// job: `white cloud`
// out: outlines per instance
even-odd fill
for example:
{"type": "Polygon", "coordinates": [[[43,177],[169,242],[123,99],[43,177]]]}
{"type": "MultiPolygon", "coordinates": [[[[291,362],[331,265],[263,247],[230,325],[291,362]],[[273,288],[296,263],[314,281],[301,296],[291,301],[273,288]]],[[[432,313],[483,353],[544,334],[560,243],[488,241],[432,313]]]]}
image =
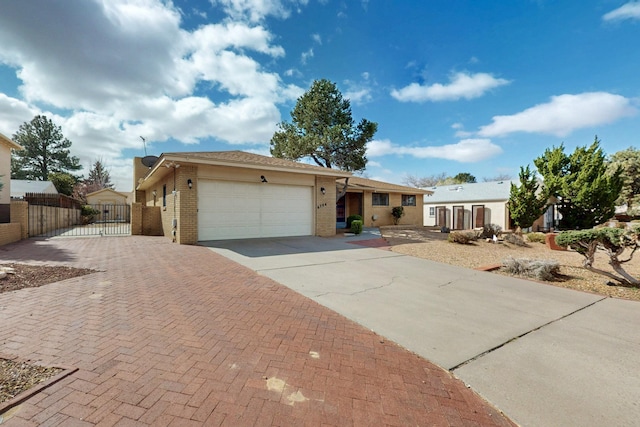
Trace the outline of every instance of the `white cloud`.
{"type": "Polygon", "coordinates": [[[388,155],[408,155],[417,158],[437,158],[456,161],[466,163],[478,162],[498,155],[502,153],[502,149],[498,146],[494,144],[488,139],[464,139],[455,144],[440,146],[408,147],[395,144],[388,140],[375,140],[370,142],[367,146],[367,157],[378,157],[388,155]]]}
{"type": "Polygon", "coordinates": [[[301,62],[302,64],[306,64],[309,58],[311,58],[314,56],[314,52],[313,48],[311,48],[305,52],[304,51],[301,55],[301,62]]]}
{"type": "Polygon", "coordinates": [[[321,34],[313,34],[312,37],[313,41],[320,45],[322,44],[322,39],[320,35],[321,34]]]}
{"type": "Polygon", "coordinates": [[[354,104],[361,105],[371,101],[373,99],[372,92],[372,85],[376,85],[370,81],[370,74],[366,72],[361,73],[362,81],[357,81],[345,80],[344,84],[348,87],[343,96],[348,99],[354,104]]]}
{"type": "Polygon", "coordinates": [[[41,113],[39,109],[34,108],[25,102],[11,97],[9,97],[2,93],[0,93],[0,133],[1,133],[10,138],[18,129],[21,124],[32,119],[36,115],[41,113]]]}
{"type": "Polygon", "coordinates": [[[370,88],[361,87],[355,88],[357,87],[353,87],[345,92],[344,97],[348,99],[353,103],[358,104],[364,104],[372,99],[371,92],[370,88]]]}
{"type": "Polygon", "coordinates": [[[289,6],[297,8],[300,5],[304,5],[308,4],[308,0],[210,0],[214,5],[217,4],[221,5],[226,13],[230,16],[235,19],[249,20],[251,22],[257,22],[262,20],[266,17],[270,15],[282,18],[286,18],[290,16],[291,12],[289,6]]]}
{"type": "Polygon", "coordinates": [[[472,74],[459,72],[451,75],[449,84],[442,84],[438,83],[428,86],[413,83],[403,88],[391,91],[391,96],[399,101],[404,102],[446,101],[457,100],[462,98],[469,99],[480,97],[490,90],[510,83],[509,80],[494,77],[490,74],[486,73],[480,73],[472,74]]]}
{"type": "Polygon", "coordinates": [[[636,1],[631,1],[614,10],[603,15],[602,19],[605,21],[618,21],[627,19],[631,19],[640,20],[640,2],[636,1]]]}
{"type": "Polygon", "coordinates": [[[45,114],[64,128],[62,133],[73,142],[73,152],[85,165],[99,157],[114,167],[113,179],[124,192],[131,184],[130,159],[121,157],[124,149],[142,149],[139,135],[147,137],[147,148],[159,153],[162,142],[171,139],[189,143],[210,139],[236,144],[266,144],[281,118],[277,105],[297,98],[305,91],[294,85],[285,85],[277,74],[264,69],[251,55],[255,53],[277,59],[284,57],[284,49],[273,42],[274,37],[264,26],[250,23],[268,15],[283,16],[289,7],[304,5],[308,1],[223,0],[219,3],[230,10],[250,12],[249,19],[239,22],[226,19],[221,22],[203,25],[192,31],[183,30],[180,11],[170,2],[158,0],[102,0],[52,3],[45,0],[33,0],[29,2],[3,2],[0,18],[0,66],[13,68],[21,81],[20,100],[0,93],[0,132],[11,135],[23,122],[31,120],[35,114],[45,114]],[[115,175],[120,170],[129,172],[129,177],[115,175]],[[61,111],[70,111],[62,116],[54,114],[61,111]],[[210,97],[202,95],[203,88],[210,97]]]}
{"type": "Polygon", "coordinates": [[[464,130],[464,126],[463,124],[458,122],[451,125],[452,130],[453,129],[457,131],[453,134],[458,138],[468,138],[472,136],[473,132],[466,131],[464,130]]]}
{"type": "Polygon", "coordinates": [[[515,114],[506,116],[495,116],[492,123],[481,127],[478,135],[486,137],[503,136],[515,132],[543,133],[558,136],[565,136],[577,129],[592,127],[610,123],[624,117],[634,115],[637,111],[629,99],[622,96],[603,92],[591,92],[574,95],[566,94],[552,97],[548,103],[540,104],[515,114]]]}

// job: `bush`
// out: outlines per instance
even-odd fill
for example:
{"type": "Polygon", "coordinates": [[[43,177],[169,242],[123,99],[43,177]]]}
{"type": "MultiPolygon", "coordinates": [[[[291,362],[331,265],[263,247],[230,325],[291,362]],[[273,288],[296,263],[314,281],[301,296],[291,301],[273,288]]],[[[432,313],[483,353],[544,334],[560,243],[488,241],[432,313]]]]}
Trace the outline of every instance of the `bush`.
{"type": "Polygon", "coordinates": [[[493,238],[494,234],[497,238],[501,235],[502,229],[499,225],[493,224],[485,224],[482,229],[481,236],[483,238],[493,238]]]}
{"type": "Polygon", "coordinates": [[[549,281],[554,280],[559,273],[560,266],[557,260],[539,260],[523,258],[517,259],[513,258],[509,258],[503,261],[503,270],[510,274],[515,275],[534,278],[540,280],[549,281]]]}
{"type": "Polygon", "coordinates": [[[362,216],[358,215],[351,215],[346,218],[346,228],[350,229],[352,224],[352,221],[357,220],[361,221],[363,220],[362,216]]]}
{"type": "Polygon", "coordinates": [[[528,247],[529,245],[525,242],[523,238],[518,235],[514,233],[506,233],[504,237],[504,241],[521,247],[528,247]]]}
{"type": "Polygon", "coordinates": [[[89,205],[82,205],[81,210],[81,215],[84,216],[91,216],[100,214],[100,211],[96,209],[89,205]]]}
{"type": "Polygon", "coordinates": [[[353,220],[351,223],[350,231],[355,234],[358,235],[362,233],[363,229],[363,221],[361,220],[353,220]]]}
{"type": "Polygon", "coordinates": [[[468,244],[478,239],[478,234],[473,232],[468,232],[454,231],[449,234],[448,238],[448,242],[453,243],[464,244],[468,244]]]}
{"type": "Polygon", "coordinates": [[[96,209],[89,205],[82,205],[81,208],[81,216],[82,224],[85,225],[90,224],[95,222],[97,217],[99,217],[100,211],[96,209]]]}
{"type": "Polygon", "coordinates": [[[400,219],[404,214],[404,210],[403,206],[392,207],[392,212],[391,212],[393,219],[394,224],[398,226],[400,219]]]}
{"type": "Polygon", "coordinates": [[[534,232],[526,234],[527,240],[532,243],[540,243],[544,244],[546,241],[546,236],[544,233],[538,232],[534,232]]]}

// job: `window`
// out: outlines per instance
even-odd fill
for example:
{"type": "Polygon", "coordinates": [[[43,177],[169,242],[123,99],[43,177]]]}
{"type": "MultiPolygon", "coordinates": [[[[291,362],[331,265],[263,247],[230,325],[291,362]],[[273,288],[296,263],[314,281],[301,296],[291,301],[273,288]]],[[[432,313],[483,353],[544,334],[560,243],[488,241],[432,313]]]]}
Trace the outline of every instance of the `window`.
{"type": "Polygon", "coordinates": [[[414,195],[402,195],[402,206],[416,206],[416,196],[414,195]]]}
{"type": "Polygon", "coordinates": [[[167,192],[166,185],[167,184],[163,185],[163,191],[162,202],[162,206],[166,208],[166,198],[167,192]]]}
{"type": "Polygon", "coordinates": [[[429,217],[435,217],[435,207],[430,207],[429,210],[429,217]]]}
{"type": "Polygon", "coordinates": [[[373,193],[372,196],[372,205],[375,206],[388,206],[389,204],[389,194],[387,193],[373,193]]]}

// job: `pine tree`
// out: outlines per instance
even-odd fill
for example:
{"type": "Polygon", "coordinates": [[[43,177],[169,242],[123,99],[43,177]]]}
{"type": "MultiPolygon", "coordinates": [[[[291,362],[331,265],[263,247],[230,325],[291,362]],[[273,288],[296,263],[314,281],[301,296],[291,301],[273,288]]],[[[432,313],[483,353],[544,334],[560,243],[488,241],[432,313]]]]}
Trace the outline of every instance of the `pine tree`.
{"type": "Polygon", "coordinates": [[[104,165],[102,160],[100,159],[94,162],[89,172],[88,177],[75,185],[73,192],[73,197],[86,203],[86,195],[106,188],[110,189],[114,189],[114,184],[111,183],[110,173],[104,165]]]}
{"type": "Polygon", "coordinates": [[[112,189],[115,187],[111,182],[110,174],[108,170],[104,167],[102,160],[96,160],[93,164],[91,169],[85,182],[90,188],[96,188],[92,191],[97,191],[106,188],[112,189]]]}
{"type": "Polygon", "coordinates": [[[611,157],[607,169],[609,173],[614,173],[616,170],[621,169],[621,177],[623,181],[622,189],[619,197],[616,201],[616,206],[627,205],[627,213],[632,214],[637,214],[640,209],[640,150],[631,147],[615,153],[611,157]]]}
{"type": "Polygon", "coordinates": [[[570,155],[565,154],[563,145],[546,150],[542,156],[534,160],[539,173],[544,177],[545,197],[554,196],[559,198],[558,210],[562,217],[560,221],[560,227],[566,229],[586,229],[609,220],[615,214],[615,201],[619,197],[622,187],[621,169],[607,172],[607,166],[604,153],[600,146],[600,142],[596,137],[594,143],[588,147],[579,147],[570,155]]]}
{"type": "Polygon", "coordinates": [[[12,139],[23,147],[23,150],[16,150],[12,151],[11,168],[11,178],[16,179],[24,179],[45,181],[49,179],[49,174],[53,173],[78,171],[82,168],[77,157],[70,155],[71,141],[64,137],[60,127],[53,124],[51,120],[44,116],[38,115],[29,122],[23,123],[12,139]]]}
{"type": "Polygon", "coordinates": [[[291,114],[292,123],[283,122],[279,124],[280,130],[276,131],[271,140],[271,153],[274,157],[295,160],[307,157],[312,159],[317,165],[329,168],[335,168],[347,171],[363,171],[366,166],[366,144],[372,140],[377,128],[377,123],[362,119],[358,125],[354,124],[349,100],[344,98],[334,83],[323,79],[314,81],[310,89],[299,98],[291,114]]]}
{"type": "Polygon", "coordinates": [[[543,213],[548,200],[541,194],[537,194],[540,187],[535,176],[528,164],[526,168],[520,167],[519,180],[520,178],[520,185],[511,184],[510,195],[508,203],[509,212],[514,224],[521,228],[529,228],[543,213]]]}

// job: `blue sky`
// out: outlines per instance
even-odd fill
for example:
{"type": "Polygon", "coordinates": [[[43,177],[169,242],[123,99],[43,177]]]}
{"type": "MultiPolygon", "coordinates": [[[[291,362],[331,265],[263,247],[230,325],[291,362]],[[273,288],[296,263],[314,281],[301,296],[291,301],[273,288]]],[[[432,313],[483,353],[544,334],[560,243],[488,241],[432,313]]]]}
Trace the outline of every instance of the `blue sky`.
{"type": "Polygon", "coordinates": [[[324,0],[50,0],[4,0],[0,2],[0,132],[11,137],[22,123],[41,113],[51,117],[73,143],[72,153],[80,158],[86,175],[91,163],[100,158],[110,170],[119,191],[132,190],[132,157],[145,155],[141,137],[145,137],[147,154],[181,151],[244,150],[268,155],[269,141],[279,121],[290,120],[289,112],[314,79],[329,78],[351,102],[355,121],[365,118],[378,123],[378,132],[368,148],[367,177],[401,184],[406,175],[423,176],[469,172],[480,180],[506,174],[517,178],[518,171],[549,148],[564,143],[567,151],[590,144],[597,134],[607,155],[637,145],[640,132],[640,2],[620,0],[553,1],[549,0],[480,1],[324,0]]]}

